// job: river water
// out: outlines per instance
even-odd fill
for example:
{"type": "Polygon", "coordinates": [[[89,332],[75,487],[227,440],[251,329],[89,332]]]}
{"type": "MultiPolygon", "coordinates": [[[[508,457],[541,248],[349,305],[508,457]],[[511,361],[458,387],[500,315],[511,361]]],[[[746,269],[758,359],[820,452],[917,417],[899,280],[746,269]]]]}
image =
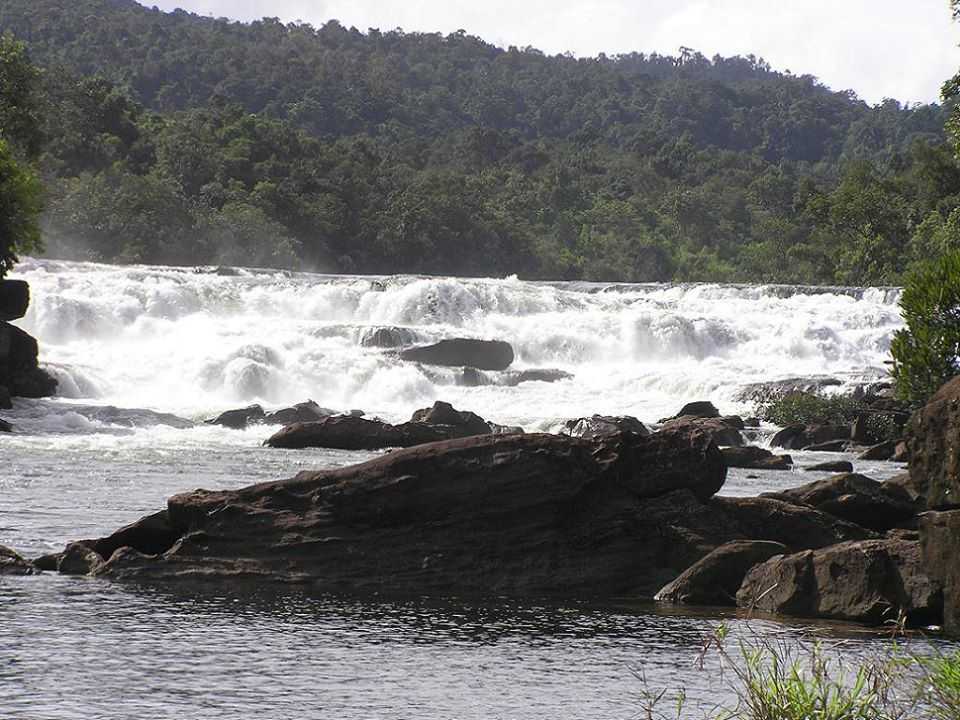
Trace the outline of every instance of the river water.
{"type": "MultiPolygon", "coordinates": [[[[26,259],[14,275],[30,281],[34,302],[20,325],[40,339],[44,364],[60,379],[60,398],[18,402],[5,414],[18,432],[0,439],[0,542],[31,556],[59,549],[69,540],[99,536],[162,506],[166,496],[195,488],[229,488],[290,476],[301,469],[351,464],[372,453],[272,450],[261,446],[271,429],[228,430],[199,422],[225,409],[258,401],[268,408],[305,400],[397,421],[441,398],[495,422],[543,431],[557,430],[564,419],[595,413],[630,414],[652,424],[691,400],[711,399],[724,413],[751,411],[739,395],[748,384],[797,376],[830,376],[846,387],[883,378],[891,334],[900,326],[897,290],[703,285],[610,285],[409,277],[344,277],[268,271],[115,266],[26,259]],[[421,343],[456,336],[506,339],[516,350],[515,368],[554,368],[571,374],[567,380],[510,385],[508,376],[490,372],[484,386],[464,387],[457,371],[420,367],[362,343],[376,328],[397,326],[421,343]]],[[[715,615],[667,614],[649,605],[607,607],[446,599],[350,600],[244,587],[162,588],[45,575],[39,578],[0,579],[0,718],[356,718],[629,718],[640,712],[641,671],[652,688],[687,688],[691,698],[709,704],[726,696],[715,667],[699,670],[694,662],[703,638],[719,620],[715,615]]],[[[798,453],[798,470],[778,473],[731,472],[724,494],[753,494],[814,479],[801,470],[815,459],[798,453]]],[[[734,633],[779,632],[796,637],[810,628],[729,618],[734,633]]],[[[853,656],[882,649],[884,641],[846,629],[840,633],[853,656]]],[[[856,469],[881,479],[901,470],[890,463],[860,463],[856,469]]]]}

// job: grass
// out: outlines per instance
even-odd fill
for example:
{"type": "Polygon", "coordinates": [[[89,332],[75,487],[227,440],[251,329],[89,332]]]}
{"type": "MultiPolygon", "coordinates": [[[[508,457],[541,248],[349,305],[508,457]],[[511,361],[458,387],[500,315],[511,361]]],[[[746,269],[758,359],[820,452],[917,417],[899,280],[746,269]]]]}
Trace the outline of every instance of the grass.
{"type": "Polygon", "coordinates": [[[655,692],[650,690],[641,671],[634,673],[645,682],[637,717],[647,720],[686,720],[691,717],[706,720],[960,720],[960,651],[913,656],[902,645],[895,642],[883,656],[871,659],[857,658],[854,662],[843,660],[842,647],[793,640],[786,641],[760,637],[738,643],[734,651],[727,650],[727,629],[722,625],[707,638],[698,660],[702,669],[706,655],[713,653],[720,659],[722,681],[732,702],[731,706],[718,705],[710,710],[689,707],[685,690],[655,692]]]}

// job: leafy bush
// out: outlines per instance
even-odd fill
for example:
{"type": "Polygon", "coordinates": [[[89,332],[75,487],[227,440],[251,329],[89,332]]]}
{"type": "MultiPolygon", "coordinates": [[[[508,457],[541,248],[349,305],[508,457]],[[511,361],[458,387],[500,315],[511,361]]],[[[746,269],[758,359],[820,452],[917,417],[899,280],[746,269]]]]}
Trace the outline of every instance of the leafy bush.
{"type": "Polygon", "coordinates": [[[893,374],[898,397],[915,406],[922,405],[945,382],[960,372],[960,271],[960,251],[952,251],[931,262],[922,265],[909,274],[900,302],[901,311],[907,327],[896,333],[891,346],[891,352],[894,361],[893,374]]]}
{"type": "Polygon", "coordinates": [[[754,414],[762,420],[782,426],[797,424],[832,424],[841,425],[854,421],[866,408],[862,401],[851,394],[843,394],[829,395],[813,392],[791,391],[787,392],[773,390],[759,392],[754,395],[755,407],[754,414]]]}

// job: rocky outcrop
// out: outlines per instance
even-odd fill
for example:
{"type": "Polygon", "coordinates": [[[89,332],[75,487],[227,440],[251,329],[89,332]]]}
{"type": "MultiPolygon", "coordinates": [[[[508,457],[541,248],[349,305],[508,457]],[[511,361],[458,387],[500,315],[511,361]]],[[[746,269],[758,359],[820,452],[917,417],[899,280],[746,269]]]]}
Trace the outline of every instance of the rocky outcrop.
{"type": "Polygon", "coordinates": [[[647,435],[651,432],[636,418],[629,416],[610,416],[594,415],[588,418],[579,418],[566,421],[560,433],[574,437],[593,439],[622,432],[631,432],[641,435],[647,435]]]}
{"type": "Polygon", "coordinates": [[[734,424],[730,424],[725,418],[704,418],[688,415],[667,420],[663,423],[662,429],[666,430],[684,428],[695,428],[700,431],[709,433],[716,444],[720,446],[740,446],[744,444],[743,436],[734,424]]]}
{"type": "Polygon", "coordinates": [[[836,619],[871,623],[896,622],[901,612],[910,624],[923,625],[939,622],[943,611],[943,597],[940,585],[925,573],[919,542],[894,538],[848,542],[789,555],[775,556],[750,570],[737,594],[737,606],[751,610],[798,616],[836,619]]]}
{"type": "Polygon", "coordinates": [[[44,370],[40,368],[38,360],[39,352],[37,341],[31,336],[19,328],[4,322],[0,322],[0,385],[5,386],[13,397],[36,398],[50,396],[55,392],[58,382],[44,370]]]}
{"type": "Polygon", "coordinates": [[[401,351],[400,355],[402,359],[431,365],[452,366],[467,366],[483,370],[499,371],[507,369],[514,360],[514,351],[510,344],[502,341],[460,338],[442,340],[435,344],[410,348],[401,351]]]}
{"type": "Polygon", "coordinates": [[[737,606],[737,593],[747,573],[756,565],[776,555],[784,555],[789,551],[784,545],[775,542],[742,540],[729,542],[714,550],[682,573],[679,577],[661,589],[655,596],[655,600],[677,604],[725,606],[737,606]]]}
{"type": "Polygon", "coordinates": [[[28,283],[21,280],[0,279],[0,321],[11,321],[23,318],[28,309],[30,300],[30,292],[28,283]]]}
{"type": "Polygon", "coordinates": [[[292,424],[284,427],[269,438],[265,444],[273,448],[300,449],[311,447],[350,450],[372,450],[390,448],[404,448],[464,436],[464,432],[459,428],[411,422],[395,425],[381,421],[349,416],[331,416],[318,421],[292,424]]]}
{"type": "Polygon", "coordinates": [[[222,413],[216,417],[206,421],[207,424],[218,425],[232,429],[244,429],[250,424],[263,422],[265,415],[263,408],[259,404],[255,404],[242,408],[229,410],[222,413]]]}
{"type": "Polygon", "coordinates": [[[722,458],[706,433],[687,430],[643,436],[628,432],[593,441],[554,435],[474,436],[397,451],[351,468],[302,473],[293,479],[222,492],[198,491],[170,498],[164,520],[177,538],[160,554],[121,546],[96,573],[119,578],[256,578],[309,584],[316,590],[399,593],[433,593],[631,595],[648,597],[696,560],[738,534],[728,517],[703,503],[721,487],[726,473],[722,458]]]}
{"type": "Polygon", "coordinates": [[[774,447],[782,447],[786,449],[802,449],[827,442],[840,440],[849,441],[850,437],[850,427],[845,425],[806,425],[798,424],[788,426],[775,434],[771,440],[770,445],[774,447]]]}
{"type": "Polygon", "coordinates": [[[944,604],[943,622],[944,630],[953,635],[960,635],[960,560],[960,510],[926,512],[921,515],[919,525],[922,554],[925,568],[930,577],[942,587],[944,604]]]}
{"type": "Polygon", "coordinates": [[[907,426],[906,439],[912,481],[919,493],[925,496],[931,509],[949,509],[960,506],[960,444],[957,440],[960,436],[960,375],[940,388],[925,406],[914,413],[907,426]]]}
{"type": "Polygon", "coordinates": [[[794,465],[790,455],[776,455],[768,450],[755,446],[743,446],[741,447],[727,447],[721,448],[721,452],[728,467],[762,470],[788,470],[794,465]]]}
{"type": "Polygon", "coordinates": [[[879,482],[863,475],[850,473],[836,476],[774,493],[765,493],[760,496],[814,508],[851,523],[880,532],[910,524],[920,509],[917,503],[903,487],[895,484],[879,482]]]}
{"type": "Polygon", "coordinates": [[[768,540],[781,543],[793,551],[825,547],[840,542],[880,537],[877,533],[834,517],[814,508],[796,505],[785,501],[762,497],[715,497],[710,500],[710,505],[723,513],[737,525],[740,537],[755,540],[768,540]]]}
{"type": "Polygon", "coordinates": [[[0,546],[0,577],[7,575],[32,575],[41,571],[31,562],[27,560],[11,549],[4,546],[0,546]]]}

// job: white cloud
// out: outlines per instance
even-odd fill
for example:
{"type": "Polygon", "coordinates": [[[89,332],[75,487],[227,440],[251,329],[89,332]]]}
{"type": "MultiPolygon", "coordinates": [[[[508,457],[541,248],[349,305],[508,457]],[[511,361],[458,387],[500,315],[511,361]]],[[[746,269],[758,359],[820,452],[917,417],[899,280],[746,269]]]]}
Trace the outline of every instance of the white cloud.
{"type": "Polygon", "coordinates": [[[247,20],[273,15],[287,21],[299,20],[319,25],[333,17],[348,26],[446,33],[461,29],[499,45],[535,46],[549,53],[572,52],[580,56],[633,51],[675,53],[680,46],[694,47],[707,55],[754,54],[766,58],[774,67],[817,76],[836,89],[852,89],[871,103],[890,96],[903,101],[932,101],[938,98],[940,84],[960,67],[960,25],[952,24],[947,0],[588,0],[489,0],[483,2],[456,0],[184,0],[146,0],[166,10],[181,7],[194,12],[247,20]]]}

